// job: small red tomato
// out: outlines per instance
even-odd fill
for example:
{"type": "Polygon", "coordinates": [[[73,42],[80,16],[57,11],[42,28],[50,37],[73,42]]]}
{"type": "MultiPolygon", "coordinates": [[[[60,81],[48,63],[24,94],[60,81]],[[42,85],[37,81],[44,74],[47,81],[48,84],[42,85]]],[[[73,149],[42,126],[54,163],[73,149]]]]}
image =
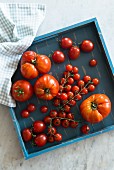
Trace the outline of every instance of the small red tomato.
{"type": "Polygon", "coordinates": [[[74,118],[74,114],[72,113],[68,113],[66,117],[69,119],[73,120],[74,118]]]}
{"type": "Polygon", "coordinates": [[[97,65],[97,61],[95,59],[91,59],[93,60],[90,60],[89,65],[92,66],[96,66],[97,65]]]}
{"type": "Polygon", "coordinates": [[[87,125],[83,125],[81,128],[81,132],[84,134],[88,134],[90,130],[89,126],[87,125]]]}
{"type": "Polygon", "coordinates": [[[54,140],[59,142],[60,141],[62,140],[62,134],[58,133],[56,135],[55,133],[54,140]]]}
{"type": "Polygon", "coordinates": [[[91,83],[88,87],[88,91],[91,92],[93,92],[95,90],[95,86],[92,84],[91,83]]]}
{"type": "Polygon", "coordinates": [[[94,78],[93,80],[92,78],[93,85],[95,85],[95,86],[99,84],[99,79],[98,78],[94,78]]]}
{"type": "Polygon", "coordinates": [[[74,100],[70,100],[69,103],[70,106],[75,106],[76,105],[76,101],[74,100]]]}
{"type": "Polygon", "coordinates": [[[73,66],[71,64],[67,64],[69,65],[66,65],[66,71],[72,71],[73,70],[73,66]]]}
{"type": "Polygon", "coordinates": [[[53,105],[57,107],[58,106],[60,106],[60,99],[56,99],[58,98],[54,99],[53,104],[53,105]]]}
{"type": "Polygon", "coordinates": [[[68,113],[69,111],[70,113],[70,109],[71,109],[69,105],[66,104],[64,107],[64,111],[68,113]]]}
{"type": "Polygon", "coordinates": [[[54,141],[54,136],[51,136],[51,135],[47,137],[48,142],[53,143],[54,141]]]}
{"type": "Polygon", "coordinates": [[[61,103],[63,104],[67,104],[68,100],[62,100],[61,103]]]}
{"type": "Polygon", "coordinates": [[[56,128],[51,126],[52,127],[48,127],[48,134],[53,135],[57,133],[57,132],[56,128]]]}
{"type": "Polygon", "coordinates": [[[78,126],[78,122],[74,121],[72,121],[71,120],[70,125],[72,128],[76,128],[78,126]]]}
{"type": "Polygon", "coordinates": [[[53,125],[58,126],[60,126],[61,122],[62,121],[58,118],[55,118],[53,121],[53,125]]]}
{"type": "Polygon", "coordinates": [[[58,117],[63,118],[67,117],[66,116],[66,113],[62,111],[58,112],[58,117]]]}
{"type": "Polygon", "coordinates": [[[23,140],[26,142],[30,141],[32,138],[32,134],[29,128],[27,128],[23,130],[22,133],[23,140]]]}
{"type": "Polygon", "coordinates": [[[64,37],[66,38],[62,38],[61,43],[61,47],[65,49],[67,49],[71,47],[72,47],[73,42],[72,41],[70,38],[64,37]]]}
{"type": "Polygon", "coordinates": [[[84,87],[81,92],[81,94],[85,95],[86,94],[88,93],[88,89],[84,87]]]}
{"type": "Polygon", "coordinates": [[[70,91],[68,92],[67,93],[68,99],[70,99],[74,97],[74,93],[70,91]]]}
{"type": "Polygon", "coordinates": [[[46,116],[43,121],[44,121],[45,124],[50,124],[51,120],[51,117],[50,116],[46,116]]]}
{"type": "Polygon", "coordinates": [[[61,78],[60,83],[62,85],[66,83],[66,79],[65,78],[61,78]]]}
{"type": "Polygon", "coordinates": [[[38,121],[40,120],[36,121],[33,123],[33,131],[36,133],[42,133],[46,128],[46,126],[43,121],[38,121]]]}
{"type": "Polygon", "coordinates": [[[72,71],[74,74],[78,73],[78,67],[74,66],[72,70],[72,71]]]}
{"type": "Polygon", "coordinates": [[[67,83],[71,85],[74,83],[74,79],[71,77],[70,77],[67,79],[67,83]]]}
{"type": "Polygon", "coordinates": [[[75,86],[72,87],[71,91],[74,93],[78,93],[80,89],[79,87],[75,85],[75,86]]]}
{"type": "Polygon", "coordinates": [[[78,94],[75,96],[75,99],[79,101],[80,100],[82,99],[82,95],[78,94]]]}
{"type": "Polygon", "coordinates": [[[46,106],[42,106],[41,105],[40,110],[42,113],[46,113],[48,111],[48,107],[46,106]]]}
{"type": "Polygon", "coordinates": [[[64,89],[63,85],[59,85],[59,92],[62,92],[64,89]]]}
{"type": "Polygon", "coordinates": [[[57,117],[58,114],[56,110],[51,110],[49,115],[50,115],[51,118],[57,117]]]}
{"type": "Polygon", "coordinates": [[[56,63],[61,63],[65,61],[65,55],[62,53],[64,52],[62,52],[58,50],[54,52],[52,56],[53,61],[56,63]]]}
{"type": "Polygon", "coordinates": [[[47,136],[44,134],[39,134],[39,136],[38,134],[34,140],[35,144],[39,147],[40,147],[44,146],[47,142],[47,136]]]}
{"type": "Polygon", "coordinates": [[[89,82],[87,81],[91,81],[91,77],[87,75],[83,77],[84,82],[87,83],[89,82]]]}
{"type": "Polygon", "coordinates": [[[36,110],[36,106],[34,104],[30,104],[27,106],[27,110],[30,112],[32,112],[36,110]]]}
{"type": "Polygon", "coordinates": [[[67,100],[68,99],[68,95],[65,93],[61,93],[60,99],[63,100],[67,100]]]}
{"type": "Polygon", "coordinates": [[[61,123],[64,128],[65,128],[69,127],[70,123],[69,120],[65,119],[61,121],[63,122],[61,123]]]}
{"type": "Polygon", "coordinates": [[[29,111],[28,110],[24,110],[21,112],[21,116],[24,118],[28,118],[30,115],[29,111]]]}
{"type": "Polygon", "coordinates": [[[94,49],[94,45],[92,41],[88,40],[84,40],[83,42],[82,40],[81,46],[81,50],[84,52],[90,52],[94,49]]]}
{"type": "Polygon", "coordinates": [[[58,98],[60,98],[61,94],[59,91],[56,96],[58,98]]]}
{"type": "Polygon", "coordinates": [[[63,72],[64,77],[66,78],[70,77],[70,74],[72,74],[68,71],[64,71],[66,72],[63,72]]]}
{"type": "Polygon", "coordinates": [[[64,88],[65,92],[67,92],[71,90],[71,85],[70,84],[66,84],[64,88]]]}
{"type": "Polygon", "coordinates": [[[78,58],[80,54],[80,49],[76,46],[72,46],[69,51],[69,58],[73,60],[74,60],[78,58]]]}
{"type": "Polygon", "coordinates": [[[79,80],[77,83],[78,87],[83,88],[85,83],[84,82],[83,80],[79,80]]]}
{"type": "Polygon", "coordinates": [[[76,81],[80,79],[80,74],[77,73],[73,75],[74,80],[76,80],[76,81]]]}

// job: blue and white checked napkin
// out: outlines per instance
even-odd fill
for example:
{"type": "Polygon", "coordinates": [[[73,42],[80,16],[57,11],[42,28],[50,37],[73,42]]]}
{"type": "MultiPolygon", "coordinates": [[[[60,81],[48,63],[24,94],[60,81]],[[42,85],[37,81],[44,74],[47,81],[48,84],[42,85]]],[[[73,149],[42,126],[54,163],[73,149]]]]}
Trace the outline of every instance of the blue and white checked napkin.
{"type": "Polygon", "coordinates": [[[14,73],[16,69],[21,56],[24,51],[30,46],[34,39],[36,35],[38,29],[44,18],[45,14],[45,5],[40,5],[36,3],[28,4],[23,3],[21,4],[8,4],[0,3],[0,104],[7,105],[5,106],[15,107],[16,105],[15,101],[12,98],[10,93],[11,85],[11,78],[14,73]]]}

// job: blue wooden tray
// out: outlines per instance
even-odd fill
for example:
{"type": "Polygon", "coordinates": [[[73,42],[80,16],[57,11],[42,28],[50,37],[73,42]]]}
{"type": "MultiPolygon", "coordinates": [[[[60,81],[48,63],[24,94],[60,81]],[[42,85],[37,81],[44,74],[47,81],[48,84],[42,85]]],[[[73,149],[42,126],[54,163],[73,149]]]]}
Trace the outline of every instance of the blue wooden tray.
{"type": "MultiPolygon", "coordinates": [[[[86,72],[86,74],[92,77],[97,77],[100,79],[100,83],[94,92],[89,93],[83,97],[83,100],[77,102],[77,106],[73,107],[71,111],[75,113],[75,118],[78,119],[80,118],[79,106],[82,101],[86,98],[94,93],[104,93],[110,97],[112,104],[112,111],[109,116],[99,123],[93,125],[89,123],[90,129],[90,133],[87,135],[83,135],[80,131],[80,125],[75,129],[70,128],[65,129],[60,127],[58,128],[58,132],[62,133],[63,139],[61,143],[54,142],[53,144],[47,143],[44,147],[40,147],[32,146],[30,142],[24,143],[20,133],[23,129],[31,126],[35,120],[43,120],[44,117],[50,113],[44,114],[40,113],[40,106],[47,104],[50,109],[54,108],[51,101],[48,102],[40,100],[34,95],[31,99],[23,103],[17,102],[17,108],[10,108],[10,112],[18,137],[25,159],[28,159],[41,154],[79,141],[114,129],[114,89],[114,79],[113,77],[114,69],[109,55],[100,29],[96,18],[94,18],[89,20],[55,31],[35,38],[34,42],[28,50],[32,50],[40,54],[44,54],[48,56],[50,54],[54,51],[59,49],[63,51],[67,56],[67,60],[63,63],[59,64],[54,64],[52,60],[52,67],[50,72],[58,79],[60,79],[65,68],[66,64],[70,63],[74,66],[78,66],[80,75],[82,79],[86,72]],[[94,50],[90,53],[81,53],[80,57],[76,60],[69,60],[67,54],[67,50],[61,49],[58,42],[63,37],[70,37],[74,42],[79,43],[85,39],[89,39],[93,41],[95,46],[94,50]],[[30,117],[26,119],[23,119],[20,114],[21,111],[26,108],[29,103],[33,103],[37,106],[37,110],[33,113],[32,112],[30,117]],[[93,57],[98,61],[98,65],[95,67],[90,67],[88,63],[93,57]]],[[[24,79],[20,73],[20,69],[19,66],[17,70],[12,78],[12,83],[19,79],[24,79]]],[[[35,79],[31,81],[32,85],[37,80],[35,79]]]]}

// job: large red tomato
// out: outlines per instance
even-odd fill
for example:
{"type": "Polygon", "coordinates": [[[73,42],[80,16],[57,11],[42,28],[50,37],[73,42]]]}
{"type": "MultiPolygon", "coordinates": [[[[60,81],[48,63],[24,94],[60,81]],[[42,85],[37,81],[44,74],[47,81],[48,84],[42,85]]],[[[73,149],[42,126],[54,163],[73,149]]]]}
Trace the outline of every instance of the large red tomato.
{"type": "Polygon", "coordinates": [[[23,102],[31,98],[33,94],[33,88],[31,84],[27,81],[23,80],[19,80],[17,81],[12,85],[11,92],[13,98],[18,101],[23,102]]]}
{"type": "Polygon", "coordinates": [[[38,96],[36,97],[46,100],[50,100],[56,96],[59,90],[59,84],[57,80],[51,75],[47,74],[44,75],[37,80],[34,86],[34,90],[36,95],[38,96]]]}
{"type": "Polygon", "coordinates": [[[92,95],[88,98],[83,101],[80,106],[80,111],[83,118],[87,121],[91,123],[96,123],[101,121],[106,117],[108,116],[111,110],[111,102],[109,98],[104,94],[95,94],[93,95],[92,95]]]}
{"type": "Polygon", "coordinates": [[[40,55],[36,53],[33,51],[25,51],[27,52],[23,53],[21,60],[21,72],[23,76],[24,77],[28,79],[32,79],[38,76],[39,72],[41,73],[45,73],[49,72],[49,71],[51,67],[51,62],[49,58],[45,55],[40,55]]]}

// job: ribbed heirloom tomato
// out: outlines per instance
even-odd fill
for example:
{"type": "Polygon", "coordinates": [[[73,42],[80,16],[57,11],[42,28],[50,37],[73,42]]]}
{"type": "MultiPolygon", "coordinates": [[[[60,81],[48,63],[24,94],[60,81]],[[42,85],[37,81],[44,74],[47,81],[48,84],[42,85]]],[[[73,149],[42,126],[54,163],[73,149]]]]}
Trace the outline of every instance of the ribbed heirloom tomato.
{"type": "Polygon", "coordinates": [[[36,95],[38,96],[36,97],[46,100],[50,100],[54,98],[57,94],[59,90],[59,84],[57,80],[51,75],[50,74],[46,74],[44,75],[38,79],[37,80],[34,86],[34,90],[36,95]]]}
{"type": "Polygon", "coordinates": [[[91,123],[97,123],[101,121],[106,117],[108,116],[111,110],[111,102],[109,98],[104,94],[95,94],[93,95],[92,95],[88,98],[83,101],[80,106],[80,111],[83,118],[87,121],[91,123]]]}

